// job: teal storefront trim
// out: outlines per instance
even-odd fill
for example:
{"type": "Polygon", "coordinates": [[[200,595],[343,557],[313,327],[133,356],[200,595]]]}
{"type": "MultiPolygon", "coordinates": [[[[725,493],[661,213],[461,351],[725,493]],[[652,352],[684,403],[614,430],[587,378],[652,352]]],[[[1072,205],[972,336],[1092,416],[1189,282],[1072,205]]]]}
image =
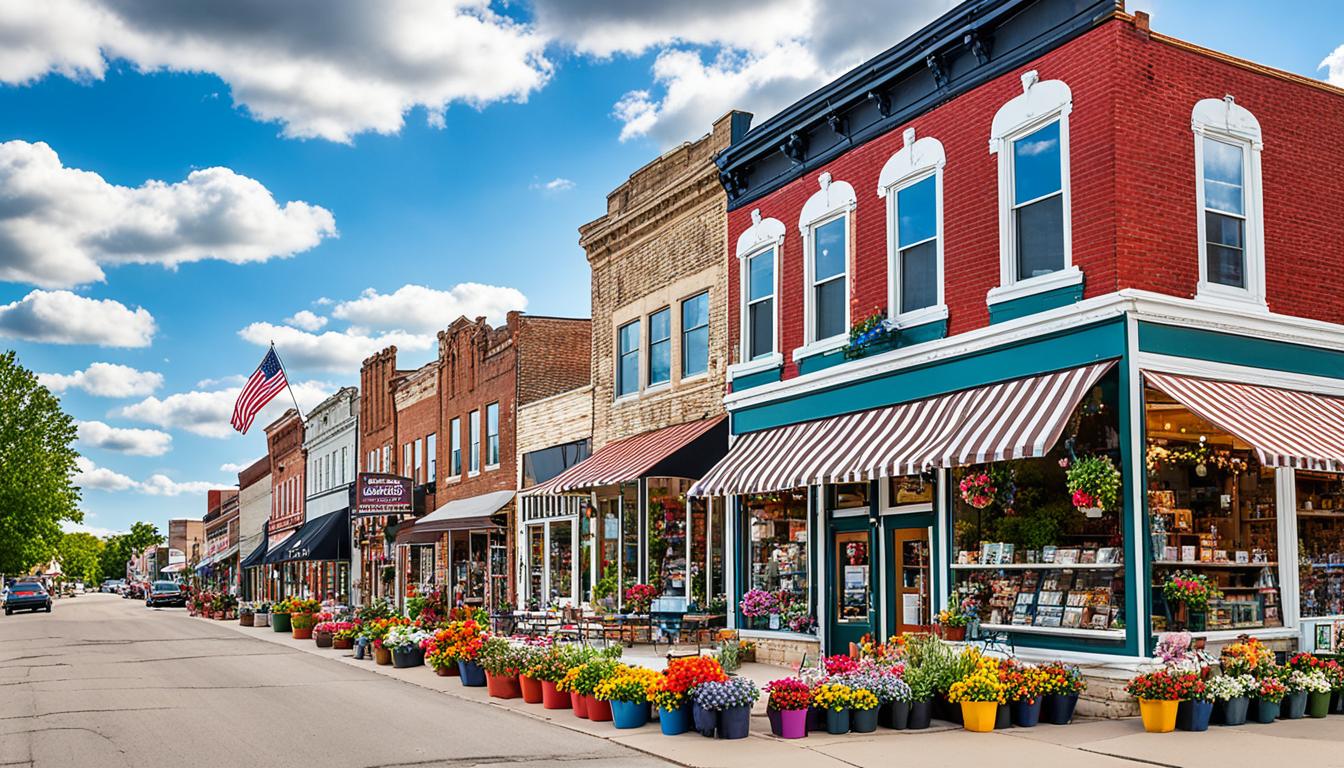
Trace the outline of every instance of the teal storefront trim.
{"type": "Polygon", "coordinates": [[[782,377],[782,365],[770,369],[733,377],[731,384],[732,391],[739,392],[752,388],[779,381],[782,377]]]}
{"type": "Polygon", "coordinates": [[[1076,303],[1083,299],[1084,287],[1081,282],[1076,285],[1066,286],[1014,299],[988,304],[990,323],[994,324],[1016,319],[1076,303]]]}
{"type": "Polygon", "coordinates": [[[902,328],[899,333],[897,348],[906,347],[947,337],[948,321],[943,319],[906,328],[902,328]]]}
{"type": "Polygon", "coordinates": [[[826,641],[829,654],[848,653],[850,643],[858,643],[864,635],[874,631],[877,606],[875,596],[877,567],[877,550],[872,533],[871,510],[864,510],[864,514],[837,518],[831,511],[827,513],[827,533],[823,560],[826,571],[825,620],[827,624],[826,641]],[[841,578],[843,571],[839,566],[837,555],[839,547],[837,533],[862,533],[867,547],[868,571],[868,593],[867,620],[863,622],[840,622],[842,585],[841,578]]]}
{"type": "Polygon", "coordinates": [[[798,360],[797,365],[800,374],[805,374],[830,368],[843,363],[847,361],[842,348],[828,352],[809,355],[798,360]]]}
{"type": "Polygon", "coordinates": [[[1344,352],[1284,342],[1185,327],[1141,321],[1138,325],[1138,339],[1140,351],[1250,367],[1335,378],[1339,378],[1344,371],[1344,352]]]}

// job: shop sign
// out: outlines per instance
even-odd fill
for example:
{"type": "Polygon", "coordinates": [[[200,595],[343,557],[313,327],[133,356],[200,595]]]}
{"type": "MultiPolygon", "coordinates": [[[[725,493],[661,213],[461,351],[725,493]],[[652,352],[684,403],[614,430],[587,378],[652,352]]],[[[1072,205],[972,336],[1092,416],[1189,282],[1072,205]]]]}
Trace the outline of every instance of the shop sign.
{"type": "Polygon", "coordinates": [[[359,473],[355,484],[352,516],[404,515],[412,513],[413,494],[412,479],[389,474],[371,473],[359,473]]]}

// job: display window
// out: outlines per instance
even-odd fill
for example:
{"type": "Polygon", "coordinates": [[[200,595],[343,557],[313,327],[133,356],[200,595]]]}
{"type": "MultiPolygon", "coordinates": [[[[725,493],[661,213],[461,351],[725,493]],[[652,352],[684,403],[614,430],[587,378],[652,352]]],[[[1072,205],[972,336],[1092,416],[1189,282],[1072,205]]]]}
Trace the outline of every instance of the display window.
{"type": "Polygon", "coordinates": [[[648,582],[661,596],[687,598],[689,583],[690,512],[685,495],[692,481],[675,478],[650,478],[647,482],[648,506],[647,570],[648,582]]]}
{"type": "Polygon", "coordinates": [[[744,528],[748,544],[745,568],[747,579],[744,591],[757,591],[768,594],[761,603],[773,608],[755,616],[747,615],[748,623],[757,628],[781,629],[804,632],[815,631],[815,623],[812,619],[807,490],[802,488],[777,493],[741,496],[745,520],[744,528]]]}
{"type": "Polygon", "coordinates": [[[838,623],[869,624],[870,561],[869,536],[866,531],[836,533],[834,537],[836,582],[840,587],[841,598],[837,619],[838,623]]]}
{"type": "MultiPolygon", "coordinates": [[[[1124,638],[1124,497],[1119,468],[1118,375],[1112,371],[1085,395],[1067,422],[1061,439],[1042,457],[958,467],[952,471],[953,581],[957,601],[972,598],[982,629],[1057,634],[1072,633],[1124,638]]],[[[922,490],[910,480],[888,492],[916,503],[922,490]]]]}
{"type": "Polygon", "coordinates": [[[1252,447],[1196,415],[1155,388],[1145,390],[1147,499],[1152,558],[1152,632],[1186,629],[1194,631],[1236,630],[1284,626],[1278,577],[1279,517],[1275,469],[1261,465],[1252,447]]]}
{"type": "Polygon", "coordinates": [[[1344,615],[1344,475],[1298,470],[1295,474],[1298,565],[1299,569],[1299,615],[1304,618],[1318,618],[1344,615]]]}

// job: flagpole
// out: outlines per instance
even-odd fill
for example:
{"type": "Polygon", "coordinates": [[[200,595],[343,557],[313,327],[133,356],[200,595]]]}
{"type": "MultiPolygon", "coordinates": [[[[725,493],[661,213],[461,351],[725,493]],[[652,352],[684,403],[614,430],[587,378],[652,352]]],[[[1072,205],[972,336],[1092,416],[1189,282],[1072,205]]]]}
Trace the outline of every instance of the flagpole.
{"type": "Polygon", "coordinates": [[[276,351],[273,341],[270,344],[271,351],[275,354],[280,367],[281,371],[285,376],[286,380],[286,388],[290,393],[297,412],[302,421],[304,417],[301,407],[300,408],[282,360],[276,351]]]}

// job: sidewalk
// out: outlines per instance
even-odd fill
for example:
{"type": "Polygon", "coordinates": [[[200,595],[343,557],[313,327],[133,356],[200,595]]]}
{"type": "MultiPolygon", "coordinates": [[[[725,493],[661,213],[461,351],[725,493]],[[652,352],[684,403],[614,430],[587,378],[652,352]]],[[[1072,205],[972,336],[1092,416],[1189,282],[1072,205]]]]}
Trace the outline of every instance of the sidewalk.
{"type": "MultiPolygon", "coordinates": [[[[751,737],[738,741],[711,740],[692,732],[675,737],[662,736],[655,723],[638,730],[616,730],[611,723],[594,723],[574,717],[568,710],[549,711],[520,700],[489,699],[484,688],[466,688],[454,677],[439,677],[426,667],[399,669],[353,659],[353,652],[317,648],[311,640],[294,640],[288,633],[199,618],[192,618],[256,638],[484,705],[510,710],[568,729],[600,737],[681,765],[697,768],[742,768],[767,765],[771,768],[819,768],[888,767],[895,762],[932,768],[964,766],[982,759],[1004,766],[1030,765],[1034,768],[1153,765],[1216,768],[1260,762],[1321,768],[1344,767],[1344,716],[1212,729],[1206,733],[1145,734],[1138,719],[1078,721],[1068,726],[1047,726],[973,734],[939,721],[926,731],[895,731],[880,729],[872,734],[830,735],[816,732],[801,740],[782,740],[771,736],[761,700],[753,714],[751,737]]],[[[760,684],[788,673],[767,664],[744,665],[742,672],[760,684]]],[[[649,653],[633,653],[627,662],[659,667],[649,653]]]]}

